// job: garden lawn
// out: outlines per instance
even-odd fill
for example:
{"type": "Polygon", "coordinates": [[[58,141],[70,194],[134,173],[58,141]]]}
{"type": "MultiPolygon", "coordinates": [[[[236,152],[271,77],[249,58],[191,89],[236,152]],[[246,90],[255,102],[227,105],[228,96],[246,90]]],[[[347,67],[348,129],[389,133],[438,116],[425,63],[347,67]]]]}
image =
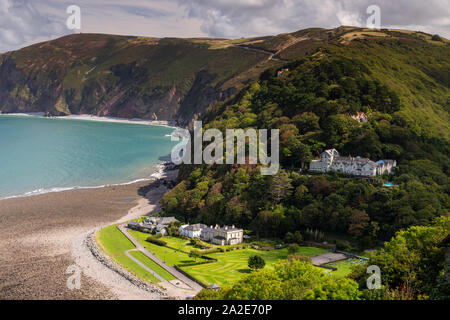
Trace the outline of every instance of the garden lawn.
{"type": "MultiPolygon", "coordinates": [[[[151,243],[145,240],[151,235],[133,230],[129,230],[129,233],[138,241],[149,251],[164,262],[170,266],[187,264],[190,263],[195,263],[195,259],[190,258],[188,254],[163,246],[159,246],[155,244],[151,243]]],[[[175,239],[185,241],[185,240],[173,237],[162,237],[161,240],[168,242],[168,245],[171,246],[166,238],[171,238],[173,242],[177,240],[173,240],[175,239]]],[[[192,245],[188,249],[180,242],[183,247],[180,249],[188,252],[192,249],[192,245]]],[[[201,261],[197,258],[197,262],[201,261]]],[[[173,247],[178,248],[178,245],[173,247]]]]}
{"type": "MultiPolygon", "coordinates": [[[[183,270],[202,282],[208,285],[213,283],[217,283],[221,286],[226,285],[231,285],[245,275],[251,272],[248,266],[248,258],[252,255],[259,255],[266,261],[266,268],[272,268],[274,263],[278,260],[287,258],[288,253],[286,248],[268,251],[262,251],[249,248],[220,253],[207,254],[208,256],[216,259],[219,261],[205,264],[181,267],[183,270]]],[[[328,252],[328,250],[314,247],[301,247],[298,253],[299,255],[312,256],[328,252]]]]}
{"type": "Polygon", "coordinates": [[[337,270],[330,273],[330,275],[335,276],[333,277],[341,278],[345,277],[351,273],[351,269],[355,264],[359,264],[361,260],[357,259],[350,259],[346,260],[340,261],[337,262],[328,264],[327,266],[329,266],[337,268],[337,270]]]}
{"type": "MultiPolygon", "coordinates": [[[[113,260],[131,273],[144,280],[154,283],[159,283],[160,280],[125,255],[125,251],[136,248],[118,229],[116,225],[112,225],[101,229],[96,235],[96,239],[97,243],[104,252],[110,256],[112,260],[113,260]]],[[[148,263],[148,260],[142,260],[139,255],[139,260],[152,270],[159,274],[164,278],[167,276],[159,273],[159,270],[155,270],[152,265],[148,263]]]]}
{"type": "Polygon", "coordinates": [[[139,251],[131,251],[133,252],[129,252],[133,257],[137,259],[155,272],[162,277],[167,281],[176,280],[177,278],[157,264],[141,252],[139,251]]]}

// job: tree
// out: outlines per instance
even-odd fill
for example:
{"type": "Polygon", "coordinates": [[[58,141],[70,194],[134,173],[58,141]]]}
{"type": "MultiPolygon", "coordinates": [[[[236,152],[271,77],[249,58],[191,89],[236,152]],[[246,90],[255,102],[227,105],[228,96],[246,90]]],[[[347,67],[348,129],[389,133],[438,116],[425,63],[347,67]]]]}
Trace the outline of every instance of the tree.
{"type": "Polygon", "coordinates": [[[299,136],[292,136],[287,142],[287,147],[282,150],[286,149],[286,153],[285,156],[292,159],[290,161],[292,166],[296,166],[299,165],[303,169],[306,162],[309,162],[312,158],[312,154],[310,148],[306,145],[302,143],[299,136]]]}
{"type": "Polygon", "coordinates": [[[257,255],[253,255],[249,257],[248,262],[248,267],[253,270],[256,270],[264,268],[265,264],[265,260],[261,257],[257,255]]]}
{"type": "Polygon", "coordinates": [[[289,254],[291,255],[295,255],[299,251],[300,247],[298,244],[294,243],[293,243],[289,245],[287,249],[289,254]]]}
{"type": "Polygon", "coordinates": [[[293,243],[294,241],[294,236],[291,232],[287,232],[285,236],[284,241],[286,243],[293,243]]]}
{"type": "Polygon", "coordinates": [[[348,232],[356,237],[358,237],[362,236],[369,225],[370,218],[365,211],[355,210],[353,210],[352,213],[350,224],[348,232]]]}
{"type": "MultiPolygon", "coordinates": [[[[439,287],[439,276],[443,273],[445,265],[445,248],[439,247],[445,236],[450,233],[450,217],[441,217],[436,219],[432,226],[416,226],[397,232],[394,238],[390,241],[384,244],[384,249],[369,254],[369,259],[366,265],[378,265],[381,271],[381,281],[383,285],[394,291],[403,292],[407,288],[411,293],[413,298],[424,297],[434,293],[434,289],[439,287]]],[[[360,288],[365,288],[366,281],[368,276],[366,272],[366,266],[355,266],[350,277],[357,280],[360,284],[360,288]]]]}
{"type": "Polygon", "coordinates": [[[201,257],[201,254],[199,250],[194,249],[189,252],[189,257],[194,258],[195,261],[198,260],[196,259],[201,257]]]}
{"type": "Polygon", "coordinates": [[[330,279],[322,284],[319,285],[313,289],[308,291],[305,296],[305,300],[359,300],[361,293],[358,289],[358,285],[355,281],[348,279],[344,278],[338,280],[330,279]]]}
{"type": "Polygon", "coordinates": [[[293,237],[294,243],[299,244],[301,244],[303,241],[303,237],[300,231],[295,231],[294,234],[294,239],[293,237]]]}
{"type": "Polygon", "coordinates": [[[280,170],[277,174],[272,177],[271,188],[269,192],[270,192],[270,196],[272,200],[276,203],[278,203],[285,197],[291,194],[292,192],[293,186],[292,188],[291,180],[286,172],[280,170]]]}

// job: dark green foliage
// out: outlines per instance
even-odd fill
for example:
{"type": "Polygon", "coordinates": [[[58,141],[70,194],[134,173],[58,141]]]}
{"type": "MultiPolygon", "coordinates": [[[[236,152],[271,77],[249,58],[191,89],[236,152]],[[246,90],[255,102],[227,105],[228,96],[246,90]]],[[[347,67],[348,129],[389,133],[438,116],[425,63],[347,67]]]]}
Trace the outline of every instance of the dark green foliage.
{"type": "Polygon", "coordinates": [[[295,255],[299,251],[300,247],[298,244],[294,243],[293,243],[288,246],[288,253],[291,255],[295,255]]]}
{"type": "Polygon", "coordinates": [[[230,288],[225,287],[214,293],[204,290],[195,298],[200,300],[204,299],[241,300],[358,300],[361,293],[358,289],[358,285],[355,281],[348,279],[334,279],[315,267],[309,262],[298,259],[293,259],[290,261],[281,261],[275,265],[275,268],[259,270],[251,273],[241,279],[230,288]]]}
{"type": "Polygon", "coordinates": [[[200,258],[202,254],[201,253],[199,250],[195,249],[191,250],[189,253],[189,257],[195,258],[194,259],[196,262],[197,258],[200,258]]]}
{"type": "MultiPolygon", "coordinates": [[[[446,248],[440,246],[445,236],[449,234],[450,230],[450,218],[447,216],[438,218],[429,226],[415,226],[405,230],[397,232],[394,238],[390,241],[385,243],[383,249],[369,254],[369,260],[366,265],[356,265],[353,270],[351,277],[359,282],[361,289],[366,289],[366,280],[368,276],[366,272],[367,265],[377,265],[381,271],[381,283],[383,287],[383,295],[389,294],[398,295],[410,299],[426,298],[441,299],[449,295],[448,286],[445,286],[443,281],[445,261],[445,254],[446,248]]],[[[365,292],[369,298],[373,298],[369,292],[365,292]]]]}
{"type": "Polygon", "coordinates": [[[257,255],[253,255],[249,257],[248,262],[248,267],[253,270],[256,270],[264,268],[265,264],[265,260],[261,257],[257,255]]]}
{"type": "Polygon", "coordinates": [[[257,166],[249,165],[234,166],[220,165],[191,167],[184,181],[163,198],[163,206],[167,213],[186,219],[211,224],[218,223],[235,224],[252,230],[257,237],[285,237],[287,232],[310,229],[322,231],[315,241],[324,241],[326,231],[350,234],[357,242],[359,249],[364,249],[393,236],[397,230],[414,225],[428,224],[434,218],[448,211],[450,204],[448,193],[449,147],[443,140],[421,135],[407,125],[408,121],[401,112],[401,104],[395,92],[371,77],[372,73],[363,63],[325,56],[320,58],[306,58],[288,65],[290,72],[281,78],[272,72],[266,72],[259,82],[250,85],[233,100],[214,109],[217,114],[208,116],[207,128],[231,128],[235,127],[280,128],[280,154],[281,168],[276,176],[261,176],[257,166]],[[325,148],[338,148],[342,154],[358,155],[374,159],[396,159],[398,164],[394,177],[384,177],[398,186],[391,188],[331,172],[324,175],[305,175],[305,169],[312,157],[317,157],[325,148]],[[348,116],[364,110],[370,120],[360,123],[348,116]]]}
{"type": "Polygon", "coordinates": [[[167,242],[163,240],[157,238],[157,237],[151,236],[153,237],[148,237],[146,241],[147,241],[154,244],[161,246],[166,246],[167,244],[167,242]]]}

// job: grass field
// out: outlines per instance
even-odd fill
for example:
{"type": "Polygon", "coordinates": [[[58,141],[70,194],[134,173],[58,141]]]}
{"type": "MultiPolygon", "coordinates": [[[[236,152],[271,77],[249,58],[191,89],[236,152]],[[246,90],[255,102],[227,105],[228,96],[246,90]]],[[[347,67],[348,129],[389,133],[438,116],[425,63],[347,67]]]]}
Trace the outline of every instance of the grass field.
{"type": "Polygon", "coordinates": [[[140,261],[166,280],[169,281],[177,279],[170,273],[161,267],[149,258],[139,251],[133,251],[129,253],[132,255],[132,256],[140,261]]]}
{"type": "MultiPolygon", "coordinates": [[[[233,250],[225,252],[209,254],[206,256],[217,259],[217,262],[204,264],[190,265],[196,262],[202,262],[202,259],[193,259],[186,253],[166,247],[156,245],[146,241],[149,235],[138,231],[129,230],[129,233],[134,237],[148,250],[167,264],[171,266],[177,265],[185,271],[200,281],[208,285],[212,283],[216,283],[220,285],[231,285],[242,277],[250,272],[247,264],[249,256],[254,255],[259,255],[266,261],[266,268],[271,268],[275,262],[281,259],[286,259],[288,253],[286,248],[268,251],[257,250],[250,248],[233,250]]],[[[110,226],[100,231],[97,235],[98,241],[109,255],[120,264],[138,276],[142,277],[144,276],[147,281],[158,282],[156,278],[144,270],[127,257],[125,256],[124,252],[134,248],[131,242],[114,226],[110,226]]],[[[165,279],[169,281],[175,279],[171,274],[164,270],[140,252],[129,252],[136,258],[165,279]]],[[[161,237],[171,247],[188,252],[193,249],[188,240],[175,237],[161,237]]],[[[300,247],[298,255],[308,256],[310,257],[328,252],[328,250],[315,247],[300,247]]]]}
{"type": "Polygon", "coordinates": [[[337,268],[337,270],[330,273],[333,276],[339,278],[345,277],[350,274],[352,266],[361,262],[360,261],[359,259],[349,259],[347,260],[340,261],[326,265],[329,266],[337,268]]]}
{"type": "MultiPolygon", "coordinates": [[[[176,265],[180,265],[189,263],[193,263],[196,261],[192,258],[190,258],[188,254],[168,248],[163,246],[159,246],[146,241],[149,236],[149,234],[131,230],[128,232],[145,247],[149,251],[154,254],[160,259],[170,266],[176,265]]],[[[173,237],[164,237],[160,239],[168,242],[168,245],[178,248],[181,246],[181,250],[185,250],[188,252],[193,248],[186,249],[183,243],[185,240],[173,237]],[[174,244],[179,240],[179,246],[174,244]],[[169,244],[168,238],[172,242],[169,244]]]]}
{"type": "MultiPolygon", "coordinates": [[[[133,274],[142,279],[153,283],[157,283],[161,281],[125,255],[125,251],[136,248],[117,228],[115,224],[102,229],[96,234],[96,239],[99,246],[117,263],[133,274]]],[[[163,278],[173,280],[172,275],[166,274],[167,272],[161,268],[152,261],[139,252],[131,252],[130,254],[139,260],[148,267],[163,277],[163,278]]]]}
{"type": "MultiPolygon", "coordinates": [[[[284,259],[288,256],[287,248],[268,251],[264,251],[252,249],[248,249],[234,250],[229,252],[208,254],[208,256],[219,260],[216,262],[206,264],[182,267],[182,269],[197,279],[206,284],[216,283],[222,286],[225,285],[231,285],[242,277],[250,272],[250,270],[247,265],[249,256],[254,255],[259,255],[266,261],[266,268],[271,268],[272,266],[277,260],[284,259]]],[[[301,247],[298,253],[299,255],[312,256],[328,252],[328,250],[314,247],[301,247]]]]}

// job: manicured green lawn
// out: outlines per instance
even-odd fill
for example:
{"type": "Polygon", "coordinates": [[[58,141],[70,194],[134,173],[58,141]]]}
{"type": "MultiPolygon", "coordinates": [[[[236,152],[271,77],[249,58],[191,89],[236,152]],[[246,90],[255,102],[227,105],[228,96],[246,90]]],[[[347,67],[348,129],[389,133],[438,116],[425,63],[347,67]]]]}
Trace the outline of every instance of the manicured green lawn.
{"type": "MultiPolygon", "coordinates": [[[[259,255],[266,261],[266,268],[272,268],[273,265],[277,260],[284,259],[288,256],[287,248],[268,251],[262,251],[249,248],[247,249],[235,250],[227,252],[208,254],[209,257],[215,258],[219,261],[206,264],[182,267],[182,269],[194,277],[206,284],[216,283],[222,286],[225,285],[231,285],[242,277],[250,272],[248,265],[248,258],[252,255],[259,255]]],[[[314,247],[301,247],[298,254],[306,256],[312,256],[328,252],[328,250],[314,247]]]]}
{"type": "MultiPolygon", "coordinates": [[[[145,247],[149,251],[154,254],[160,259],[170,266],[176,265],[180,265],[189,263],[193,263],[196,261],[192,258],[190,258],[188,254],[168,248],[163,246],[159,246],[151,243],[145,240],[149,237],[149,234],[131,230],[128,232],[145,247]]],[[[168,242],[167,239],[170,238],[174,245],[175,241],[183,239],[172,237],[164,237],[160,239],[168,242]]],[[[181,249],[188,252],[193,248],[186,249],[180,240],[183,247],[181,249]]],[[[178,248],[178,246],[173,246],[174,248],[178,248]]]]}
{"type": "MultiPolygon", "coordinates": [[[[101,229],[96,235],[96,239],[99,246],[117,263],[133,274],[142,279],[154,283],[158,283],[160,280],[140,266],[128,257],[125,255],[125,251],[136,248],[118,229],[116,225],[112,225],[101,229]]],[[[130,252],[133,256],[137,258],[148,267],[165,278],[169,278],[168,274],[160,273],[161,269],[166,272],[152,261],[143,255],[134,255],[136,252],[130,252]],[[146,259],[141,259],[142,256],[146,259]],[[155,266],[159,268],[154,268],[155,266]]]]}
{"type": "MultiPolygon", "coordinates": [[[[272,268],[274,263],[281,259],[286,259],[288,255],[287,248],[268,251],[257,250],[250,248],[234,250],[221,253],[216,253],[208,254],[207,256],[218,260],[217,262],[195,265],[188,265],[197,262],[201,262],[202,258],[196,261],[187,254],[167,247],[156,245],[146,241],[150,234],[129,230],[130,234],[138,240],[148,250],[166,263],[171,266],[178,265],[185,271],[197,279],[206,284],[216,283],[220,285],[231,285],[242,277],[250,272],[248,265],[248,258],[252,255],[260,255],[266,262],[266,268],[272,268]]],[[[133,245],[122,235],[118,229],[114,227],[99,234],[98,237],[107,243],[111,243],[112,246],[110,255],[118,254],[117,259],[121,259],[120,254],[127,250],[132,249],[133,245]]],[[[139,252],[131,252],[133,255],[167,280],[172,280],[172,275],[168,274],[152,261],[139,252]]],[[[175,237],[161,237],[171,247],[176,248],[188,252],[193,249],[188,240],[175,237]]],[[[328,252],[326,249],[314,247],[300,247],[300,251],[296,254],[310,257],[328,252]]]]}
{"type": "Polygon", "coordinates": [[[166,280],[169,281],[177,279],[170,273],[161,267],[149,258],[139,251],[131,251],[130,254],[155,272],[166,280]]]}
{"type": "Polygon", "coordinates": [[[327,265],[335,268],[336,266],[337,270],[330,273],[333,277],[341,278],[345,277],[350,274],[352,266],[361,262],[360,261],[359,259],[349,259],[347,260],[340,261],[333,263],[327,265]]]}

